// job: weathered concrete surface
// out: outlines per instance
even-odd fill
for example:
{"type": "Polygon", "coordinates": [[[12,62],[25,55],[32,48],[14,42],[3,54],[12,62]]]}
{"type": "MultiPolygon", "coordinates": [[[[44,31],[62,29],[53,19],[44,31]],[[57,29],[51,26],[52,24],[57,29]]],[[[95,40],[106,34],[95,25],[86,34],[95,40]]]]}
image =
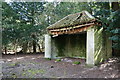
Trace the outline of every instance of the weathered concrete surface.
{"type": "Polygon", "coordinates": [[[109,38],[109,34],[106,34],[106,33],[103,28],[94,27],[96,28],[94,28],[95,30],[95,35],[94,33],[95,39],[94,37],[95,41],[95,51],[94,56],[95,60],[95,64],[98,64],[102,62],[110,57],[111,57],[112,53],[112,43],[109,39],[108,36],[109,38]]]}
{"type": "Polygon", "coordinates": [[[47,34],[45,36],[45,58],[51,58],[51,36],[47,34]]]}
{"type": "Polygon", "coordinates": [[[82,34],[78,34],[66,35],[59,35],[58,37],[52,38],[52,55],[55,59],[56,56],[60,57],[58,56],[63,57],[86,57],[86,33],[82,34]]]}
{"type": "Polygon", "coordinates": [[[94,38],[94,28],[91,28],[87,30],[87,54],[86,63],[89,65],[93,66],[94,64],[94,48],[95,50],[94,41],[95,43],[94,38]]]}
{"type": "Polygon", "coordinates": [[[89,28],[87,30],[87,40],[86,37],[86,33],[82,34],[78,34],[64,35],[60,35],[56,37],[52,37],[48,35],[45,36],[45,58],[49,58],[66,57],[85,57],[86,59],[86,63],[89,65],[93,65],[98,64],[102,62],[112,56],[112,42],[108,39],[109,35],[110,34],[108,34],[104,31],[102,27],[98,27],[94,26],[95,27],[89,28]],[[87,54],[87,58],[86,56],[87,54]]]}
{"type": "Polygon", "coordinates": [[[112,57],[112,41],[110,39],[109,41],[110,33],[106,33],[106,39],[105,37],[106,41],[105,39],[106,43],[105,46],[106,44],[106,52],[107,58],[112,57]]]}

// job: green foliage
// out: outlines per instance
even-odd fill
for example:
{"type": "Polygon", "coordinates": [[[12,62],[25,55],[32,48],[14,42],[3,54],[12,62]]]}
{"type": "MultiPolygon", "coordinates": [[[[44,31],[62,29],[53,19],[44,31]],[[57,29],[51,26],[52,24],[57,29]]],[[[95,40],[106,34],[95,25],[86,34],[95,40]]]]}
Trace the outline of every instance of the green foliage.
{"type": "Polygon", "coordinates": [[[82,63],[78,61],[74,61],[73,64],[77,64],[77,65],[82,63]]]}
{"type": "Polygon", "coordinates": [[[2,28],[3,26],[2,35],[3,40],[2,42],[3,46],[8,46],[15,45],[20,46],[22,47],[26,42],[31,48],[32,44],[32,41],[35,41],[37,44],[40,40],[43,44],[43,39],[44,35],[47,31],[46,32],[46,27],[52,24],[66,16],[70,14],[76,13],[81,11],[86,10],[102,21],[102,25],[105,29],[108,32],[114,34],[109,38],[112,40],[116,42],[113,46],[113,48],[115,48],[119,49],[120,45],[119,47],[120,36],[118,35],[120,32],[119,26],[120,24],[120,10],[116,11],[111,10],[110,3],[108,2],[77,2],[73,3],[69,2],[50,2],[52,3],[46,2],[12,2],[8,4],[8,3],[3,2],[2,5],[2,28]],[[35,36],[33,39],[32,35],[36,35],[35,36]]]}
{"type": "Polygon", "coordinates": [[[120,26],[120,8],[119,10],[111,13],[111,19],[109,21],[109,27],[108,29],[113,35],[109,38],[115,42],[113,45],[113,48],[120,50],[120,28],[119,30],[120,26]]]}
{"type": "Polygon", "coordinates": [[[90,3],[91,5],[89,6],[91,6],[94,13],[94,16],[98,18],[102,21],[102,25],[104,28],[106,32],[107,30],[107,32],[112,34],[110,38],[109,39],[115,42],[113,45],[114,50],[115,49],[119,49],[120,50],[119,46],[120,48],[120,28],[119,30],[120,22],[120,9],[116,11],[113,11],[110,6],[110,3],[108,2],[101,2],[103,3],[97,2],[93,2],[95,3],[90,3]]]}
{"type": "Polygon", "coordinates": [[[2,33],[3,40],[3,44],[4,46],[8,46],[9,44],[13,45],[17,44],[17,46],[21,46],[22,47],[24,43],[29,43],[30,46],[33,40],[34,41],[37,43],[39,39],[39,37],[44,31],[42,30],[43,26],[40,24],[39,23],[37,15],[38,15],[42,12],[43,8],[43,4],[42,2],[38,3],[31,3],[25,2],[27,3],[21,2],[16,2],[10,3],[8,4],[4,2],[2,6],[2,15],[3,15],[2,19],[3,31],[2,29],[3,35],[2,33]],[[35,37],[33,38],[32,36],[34,33],[35,37]]]}
{"type": "Polygon", "coordinates": [[[2,24],[3,28],[2,32],[3,32],[2,36],[3,38],[3,42],[2,42],[4,46],[12,46],[14,45],[23,47],[24,44],[28,44],[30,48],[32,45],[32,41],[36,42],[38,44],[39,41],[42,41],[43,37],[46,32],[46,27],[54,23],[64,17],[68,15],[73,13],[80,12],[83,10],[87,9],[89,11],[91,10],[87,8],[88,6],[88,4],[86,3],[79,3],[61,2],[50,2],[52,3],[44,2],[15,2],[7,3],[3,2],[2,7],[2,24]],[[36,35],[35,36],[33,39],[32,35],[36,35]]]}
{"type": "Polygon", "coordinates": [[[120,33],[120,29],[119,28],[117,29],[111,30],[110,32],[114,34],[119,34],[120,33]]]}
{"type": "Polygon", "coordinates": [[[115,35],[109,38],[115,42],[118,42],[119,44],[120,40],[120,35],[115,35]]]}

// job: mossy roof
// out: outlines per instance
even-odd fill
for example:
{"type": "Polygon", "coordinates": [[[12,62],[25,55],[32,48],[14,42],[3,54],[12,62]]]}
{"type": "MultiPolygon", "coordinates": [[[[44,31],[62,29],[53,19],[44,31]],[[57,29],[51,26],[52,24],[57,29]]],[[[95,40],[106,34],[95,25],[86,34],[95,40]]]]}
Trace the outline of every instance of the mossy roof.
{"type": "Polygon", "coordinates": [[[48,30],[54,29],[65,28],[78,25],[91,22],[95,20],[95,16],[94,18],[90,13],[86,11],[81,11],[83,12],[72,14],[71,14],[67,16],[55,23],[47,27],[48,30]]]}

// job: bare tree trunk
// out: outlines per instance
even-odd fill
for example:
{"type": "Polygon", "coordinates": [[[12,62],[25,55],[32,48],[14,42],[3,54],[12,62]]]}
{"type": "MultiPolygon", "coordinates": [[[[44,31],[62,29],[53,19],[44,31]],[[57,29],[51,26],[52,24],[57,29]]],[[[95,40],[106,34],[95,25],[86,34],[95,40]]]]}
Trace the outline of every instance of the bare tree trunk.
{"type": "Polygon", "coordinates": [[[39,44],[38,43],[38,47],[41,54],[42,52],[42,51],[39,44]]]}
{"type": "MultiPolygon", "coordinates": [[[[112,10],[116,11],[120,9],[120,7],[118,2],[112,2],[112,10]]],[[[113,48],[113,56],[118,56],[120,52],[120,50],[118,50],[113,48]]],[[[115,42],[112,41],[113,45],[115,42]]],[[[118,27],[116,29],[120,27],[118,25],[118,27]]],[[[118,34],[114,34],[112,35],[116,35],[118,34]]]]}
{"type": "Polygon", "coordinates": [[[33,39],[33,53],[36,53],[36,43],[33,39]]]}
{"type": "Polygon", "coordinates": [[[119,3],[117,2],[112,2],[112,8],[115,12],[116,11],[119,9],[119,3]]]}
{"type": "Polygon", "coordinates": [[[23,43],[23,50],[22,48],[23,52],[23,53],[27,53],[28,45],[28,43],[23,43]]]}
{"type": "Polygon", "coordinates": [[[4,48],[5,54],[7,54],[7,47],[4,48]]]}

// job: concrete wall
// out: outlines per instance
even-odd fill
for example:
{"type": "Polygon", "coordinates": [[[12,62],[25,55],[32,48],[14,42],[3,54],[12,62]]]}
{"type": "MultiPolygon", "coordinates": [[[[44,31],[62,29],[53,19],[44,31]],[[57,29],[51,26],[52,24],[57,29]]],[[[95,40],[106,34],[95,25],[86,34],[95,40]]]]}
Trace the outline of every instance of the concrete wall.
{"type": "Polygon", "coordinates": [[[112,56],[112,40],[111,42],[108,38],[110,35],[105,32],[104,32],[103,28],[97,27],[92,27],[87,30],[87,35],[86,33],[82,34],[78,34],[64,35],[60,35],[56,37],[51,37],[50,35],[46,35],[45,38],[45,57],[48,58],[66,57],[86,57],[86,53],[87,54],[87,58],[86,63],[90,65],[98,64],[112,56]],[[86,38],[87,36],[87,40],[86,38]],[[87,41],[87,45],[86,43],[87,41]],[[87,46],[87,50],[86,48],[87,46]]]}
{"type": "Polygon", "coordinates": [[[56,37],[52,38],[52,55],[54,59],[56,56],[59,57],[86,57],[86,34],[85,33],[83,34],[78,34],[64,35],[60,35],[56,37]]]}
{"type": "Polygon", "coordinates": [[[109,34],[106,33],[103,29],[104,28],[94,27],[94,38],[95,44],[94,42],[95,49],[94,58],[95,64],[97,64],[103,62],[104,60],[109,58],[110,56],[111,58],[112,52],[112,42],[108,39],[109,35],[109,34]]]}

